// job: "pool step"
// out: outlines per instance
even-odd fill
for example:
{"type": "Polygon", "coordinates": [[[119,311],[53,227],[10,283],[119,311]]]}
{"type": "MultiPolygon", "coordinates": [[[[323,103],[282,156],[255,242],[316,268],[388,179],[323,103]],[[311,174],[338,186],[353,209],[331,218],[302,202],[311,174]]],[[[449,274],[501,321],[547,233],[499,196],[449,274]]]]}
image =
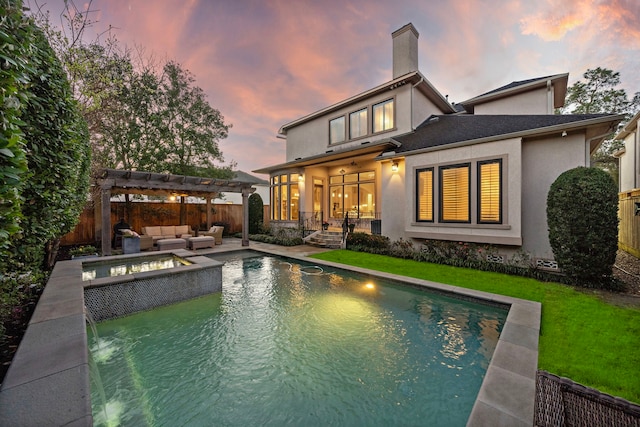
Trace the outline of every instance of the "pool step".
{"type": "Polygon", "coordinates": [[[342,247],[342,232],[332,231],[321,231],[309,237],[307,244],[314,246],[334,249],[338,249],[342,247]]]}

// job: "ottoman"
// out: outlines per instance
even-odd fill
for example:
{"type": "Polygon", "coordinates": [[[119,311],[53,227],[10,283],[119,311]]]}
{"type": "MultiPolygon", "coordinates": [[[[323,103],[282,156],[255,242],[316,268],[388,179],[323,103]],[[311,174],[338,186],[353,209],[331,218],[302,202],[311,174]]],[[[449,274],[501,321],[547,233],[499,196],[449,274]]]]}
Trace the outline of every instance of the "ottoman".
{"type": "Polygon", "coordinates": [[[210,236],[199,236],[197,237],[192,237],[188,239],[190,249],[211,248],[215,247],[215,241],[214,237],[210,236]]]}
{"type": "Polygon", "coordinates": [[[180,238],[171,238],[167,239],[162,239],[157,241],[158,250],[161,251],[161,250],[180,249],[186,249],[187,240],[180,238]]]}

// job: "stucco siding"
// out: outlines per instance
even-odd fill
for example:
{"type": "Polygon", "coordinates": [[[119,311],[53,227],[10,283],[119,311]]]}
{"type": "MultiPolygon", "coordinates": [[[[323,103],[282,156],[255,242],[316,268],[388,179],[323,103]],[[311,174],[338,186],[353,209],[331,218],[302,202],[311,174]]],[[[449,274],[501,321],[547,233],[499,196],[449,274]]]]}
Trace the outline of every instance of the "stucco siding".
{"type": "Polygon", "coordinates": [[[570,169],[580,166],[585,166],[585,155],[586,145],[582,133],[562,138],[554,138],[527,140],[523,144],[522,184],[523,194],[522,218],[523,224],[523,250],[530,253],[539,258],[554,259],[548,238],[548,228],[546,212],[546,200],[550,187],[560,174],[570,169]]]}
{"type": "MultiPolygon", "coordinates": [[[[481,243],[489,243],[515,245],[521,244],[521,232],[522,228],[521,215],[521,188],[522,184],[521,169],[522,157],[520,139],[511,139],[500,141],[442,150],[406,157],[403,167],[406,175],[402,194],[406,199],[406,203],[403,207],[403,214],[395,207],[401,204],[396,187],[392,195],[383,190],[384,208],[389,207],[389,211],[383,211],[384,222],[394,214],[404,219],[401,223],[393,223],[393,227],[403,227],[397,230],[383,226],[383,231],[389,235],[415,238],[470,241],[481,243]],[[434,184],[434,199],[436,222],[431,223],[417,222],[415,218],[416,202],[415,175],[418,168],[433,167],[436,175],[439,166],[471,162],[471,212],[472,220],[470,224],[437,223],[439,187],[434,184]],[[478,224],[476,210],[477,202],[475,173],[478,161],[502,158],[503,172],[502,182],[503,200],[503,224],[495,225],[478,224]]],[[[384,185],[391,186],[390,182],[384,185]]]]}
{"type": "Polygon", "coordinates": [[[640,127],[637,127],[634,132],[627,135],[624,140],[625,153],[620,156],[619,174],[619,188],[621,192],[628,191],[640,187],[640,151],[638,145],[640,144],[639,140],[640,136],[640,127]]]}
{"type": "Polygon", "coordinates": [[[554,114],[549,100],[553,98],[547,97],[547,88],[540,89],[531,91],[507,98],[503,98],[493,101],[481,104],[474,107],[474,114],[479,115],[506,114],[510,115],[519,114],[554,114]]]}

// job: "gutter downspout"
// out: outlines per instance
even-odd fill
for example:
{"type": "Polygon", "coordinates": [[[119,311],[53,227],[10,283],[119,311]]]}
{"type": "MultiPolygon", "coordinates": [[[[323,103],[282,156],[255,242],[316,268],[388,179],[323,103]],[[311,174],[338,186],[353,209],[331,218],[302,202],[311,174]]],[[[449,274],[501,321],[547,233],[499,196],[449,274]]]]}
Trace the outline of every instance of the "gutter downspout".
{"type": "Polygon", "coordinates": [[[553,105],[552,86],[550,78],[546,83],[547,87],[547,114],[553,114],[553,105]]]}
{"type": "Polygon", "coordinates": [[[412,131],[415,131],[416,127],[414,125],[414,116],[413,112],[414,108],[413,95],[414,89],[424,81],[424,77],[422,75],[420,79],[416,84],[412,85],[411,96],[410,100],[411,104],[411,127],[412,131]]]}

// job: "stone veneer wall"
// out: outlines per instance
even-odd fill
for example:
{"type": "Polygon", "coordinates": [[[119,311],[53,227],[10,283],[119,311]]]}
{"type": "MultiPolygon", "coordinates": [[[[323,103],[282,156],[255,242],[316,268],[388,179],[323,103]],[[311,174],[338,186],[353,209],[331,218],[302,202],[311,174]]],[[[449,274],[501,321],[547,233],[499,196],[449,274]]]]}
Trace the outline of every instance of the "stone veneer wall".
{"type": "Polygon", "coordinates": [[[178,267],[177,270],[184,269],[184,272],[174,271],[170,274],[98,286],[87,286],[84,291],[85,304],[93,319],[97,322],[124,316],[137,312],[151,309],[157,307],[170,304],[221,291],[222,287],[222,274],[221,265],[216,267],[194,270],[188,266],[178,267]]]}

